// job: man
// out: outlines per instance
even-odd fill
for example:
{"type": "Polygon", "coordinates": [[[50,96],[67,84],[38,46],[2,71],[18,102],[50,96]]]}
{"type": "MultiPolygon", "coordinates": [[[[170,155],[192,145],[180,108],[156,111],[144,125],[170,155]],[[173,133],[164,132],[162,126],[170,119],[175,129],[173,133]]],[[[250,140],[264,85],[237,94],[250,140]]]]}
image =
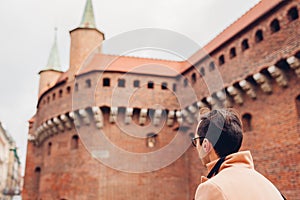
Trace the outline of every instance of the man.
{"type": "Polygon", "coordinates": [[[200,121],[196,130],[195,136],[192,140],[193,145],[196,147],[200,158],[202,162],[207,168],[209,172],[207,177],[201,177],[201,183],[198,187],[195,196],[195,200],[278,200],[282,200],[283,198],[280,193],[272,183],[262,175],[256,171],[255,171],[252,157],[249,151],[244,151],[238,152],[241,146],[243,137],[242,130],[242,124],[239,115],[232,109],[220,109],[216,110],[208,111],[200,117],[200,121]]]}

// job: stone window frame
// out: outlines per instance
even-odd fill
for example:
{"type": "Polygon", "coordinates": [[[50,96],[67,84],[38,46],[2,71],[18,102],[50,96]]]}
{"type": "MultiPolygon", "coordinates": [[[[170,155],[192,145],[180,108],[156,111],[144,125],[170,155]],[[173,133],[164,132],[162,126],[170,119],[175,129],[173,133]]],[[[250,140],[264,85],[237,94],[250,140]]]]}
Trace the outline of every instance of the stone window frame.
{"type": "Polygon", "coordinates": [[[148,89],[154,89],[154,82],[152,81],[148,81],[147,86],[148,89]]]}
{"type": "Polygon", "coordinates": [[[125,79],[120,79],[122,78],[118,79],[118,87],[120,87],[124,88],[126,86],[126,82],[125,79]]]}
{"type": "Polygon", "coordinates": [[[242,116],[243,131],[245,132],[249,132],[253,130],[252,121],[253,118],[251,114],[249,113],[244,113],[242,116]]]}
{"type": "Polygon", "coordinates": [[[168,88],[168,83],[166,82],[162,82],[161,85],[161,89],[163,90],[167,90],[168,88]]]}
{"type": "Polygon", "coordinates": [[[229,55],[230,59],[232,59],[237,56],[236,52],[236,48],[234,47],[233,46],[230,50],[229,54],[230,56],[229,55]]]}
{"type": "Polygon", "coordinates": [[[133,83],[133,87],[135,88],[139,88],[140,86],[140,80],[134,80],[133,83]]]}
{"type": "Polygon", "coordinates": [[[300,120],[300,93],[295,99],[295,103],[297,115],[300,120]]]}
{"type": "Polygon", "coordinates": [[[91,88],[92,84],[91,79],[86,79],[85,83],[87,88],[91,88]]]}
{"type": "Polygon", "coordinates": [[[111,79],[107,77],[106,77],[104,78],[103,78],[102,82],[102,86],[105,87],[110,87],[111,83],[111,79]]]}
{"type": "Polygon", "coordinates": [[[215,65],[214,61],[211,61],[209,64],[209,71],[211,71],[215,70],[215,65]]]}
{"type": "Polygon", "coordinates": [[[250,48],[249,41],[248,43],[248,39],[244,39],[241,44],[241,47],[242,51],[245,51],[250,48]]]}
{"type": "Polygon", "coordinates": [[[290,22],[293,21],[294,21],[298,19],[299,19],[299,13],[297,7],[298,6],[294,6],[290,8],[287,13],[287,17],[290,22]]]}
{"type": "Polygon", "coordinates": [[[280,26],[280,21],[276,18],[272,20],[270,24],[270,27],[271,33],[275,33],[279,31],[280,31],[281,27],[280,26]]]}
{"type": "Polygon", "coordinates": [[[221,65],[225,64],[225,57],[223,53],[222,55],[220,55],[218,59],[219,63],[219,65],[221,65]]]}
{"type": "Polygon", "coordinates": [[[79,136],[77,135],[73,135],[71,139],[71,148],[72,150],[80,148],[79,147],[79,136]]]}
{"type": "Polygon", "coordinates": [[[263,31],[260,29],[256,31],[255,34],[255,42],[258,43],[264,40],[263,31]]]}

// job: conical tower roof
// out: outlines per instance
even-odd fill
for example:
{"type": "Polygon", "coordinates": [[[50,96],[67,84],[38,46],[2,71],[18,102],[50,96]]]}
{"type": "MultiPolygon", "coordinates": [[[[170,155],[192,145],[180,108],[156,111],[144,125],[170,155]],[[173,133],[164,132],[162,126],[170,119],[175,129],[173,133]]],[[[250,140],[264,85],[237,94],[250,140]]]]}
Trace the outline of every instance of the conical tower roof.
{"type": "Polygon", "coordinates": [[[57,28],[55,28],[55,35],[54,42],[52,46],[51,50],[46,67],[44,70],[52,70],[61,71],[61,67],[59,55],[57,44],[57,28]]]}
{"type": "Polygon", "coordinates": [[[87,0],[81,23],[79,27],[82,28],[96,28],[94,15],[92,2],[91,0],[87,0]]]}

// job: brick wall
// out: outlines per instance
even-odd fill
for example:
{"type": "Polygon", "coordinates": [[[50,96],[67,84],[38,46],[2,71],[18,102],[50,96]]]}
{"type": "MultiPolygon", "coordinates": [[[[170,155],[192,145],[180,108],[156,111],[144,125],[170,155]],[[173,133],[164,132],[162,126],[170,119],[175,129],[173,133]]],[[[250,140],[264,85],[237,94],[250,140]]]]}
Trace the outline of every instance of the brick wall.
{"type": "MultiPolygon", "coordinates": [[[[299,12],[299,0],[282,3],[215,50],[206,58],[199,62],[196,68],[192,68],[184,73],[184,77],[168,77],[148,76],[136,74],[126,74],[115,72],[93,72],[77,76],[76,80],[71,79],[50,89],[42,95],[39,101],[37,113],[30,134],[34,134],[35,130],[49,119],[71,111],[87,107],[96,106],[101,107],[104,116],[102,132],[114,144],[128,151],[137,153],[154,152],[170,143],[176,136],[178,124],[175,119],[173,126],[168,126],[160,122],[156,146],[152,148],[147,147],[147,138],[129,136],[126,131],[134,130],[139,120],[140,108],[157,109],[157,105],[169,111],[182,109],[199,101],[210,106],[207,97],[211,96],[215,97],[214,92],[233,85],[238,91],[244,103],[238,105],[227,91],[226,94],[233,106],[239,110],[241,115],[250,114],[251,118],[251,123],[244,135],[243,149],[250,149],[253,155],[256,169],[269,179],[290,199],[297,199],[299,195],[299,151],[300,118],[296,107],[296,98],[300,93],[299,78],[291,67],[287,63],[286,59],[292,56],[299,57],[300,19],[290,21],[287,15],[289,9],[296,6],[299,12]],[[287,87],[280,86],[266,69],[275,64],[284,74],[288,83],[287,87]],[[272,93],[268,94],[263,91],[258,83],[254,82],[253,75],[259,71],[266,76],[272,89],[272,93]],[[112,104],[112,94],[117,101],[115,106],[119,108],[117,118],[122,124],[109,123],[109,114],[112,104]],[[256,99],[250,98],[237,83],[245,79],[251,84],[256,95],[256,99]],[[128,107],[135,108],[130,125],[124,125],[125,110],[128,107]],[[270,28],[270,24],[275,18],[279,20],[281,29],[273,34],[270,28]],[[259,42],[255,41],[256,30],[262,30],[264,39],[259,42]],[[241,43],[247,38],[249,49],[242,50],[241,43]],[[103,87],[103,78],[110,78],[110,87],[103,87]],[[231,47],[235,47],[236,55],[233,59],[229,57],[231,47]],[[125,79],[125,87],[118,87],[118,79],[125,79]],[[225,63],[219,66],[219,55],[224,55],[225,63]],[[133,83],[136,79],[140,81],[140,88],[134,88],[133,83]],[[150,80],[154,82],[154,89],[149,89],[147,85],[150,80]],[[160,85],[164,82],[168,85],[165,91],[160,85]],[[210,69],[210,62],[215,62],[214,70],[210,69]],[[200,75],[201,68],[205,69],[205,74],[200,75]],[[124,94],[130,95],[129,99],[123,97],[124,94]],[[173,87],[176,83],[176,89],[175,94],[173,87]],[[206,84],[211,85],[210,91],[206,84]],[[223,84],[216,85],[216,81],[223,84]]],[[[83,125],[79,128],[73,127],[49,136],[42,143],[35,145],[29,141],[28,147],[24,190],[23,199],[162,199],[192,199],[201,176],[206,174],[206,170],[202,165],[194,148],[190,148],[173,163],[162,169],[152,172],[139,174],[123,172],[113,169],[93,158],[86,148],[86,140],[96,145],[99,139],[94,124],[93,118],[90,125],[83,125]],[[79,133],[79,149],[71,149],[72,137],[79,133]],[[40,180],[38,186],[35,181],[37,167],[40,167],[40,180]],[[51,153],[49,154],[49,143],[51,143],[51,153]]],[[[71,66],[78,66],[84,56],[77,52],[78,48],[85,45],[81,40],[85,40],[84,30],[79,29],[78,33],[71,33],[72,40],[78,39],[78,46],[71,46],[71,66]],[[77,58],[77,54],[82,55],[77,58]]],[[[185,135],[184,140],[192,134],[195,127],[185,122],[188,128],[179,134],[185,135]]],[[[157,131],[157,129],[141,129],[141,135],[157,131]]],[[[94,36],[99,37],[98,31],[90,30],[94,36]]],[[[145,127],[152,121],[148,116],[145,127]]]]}

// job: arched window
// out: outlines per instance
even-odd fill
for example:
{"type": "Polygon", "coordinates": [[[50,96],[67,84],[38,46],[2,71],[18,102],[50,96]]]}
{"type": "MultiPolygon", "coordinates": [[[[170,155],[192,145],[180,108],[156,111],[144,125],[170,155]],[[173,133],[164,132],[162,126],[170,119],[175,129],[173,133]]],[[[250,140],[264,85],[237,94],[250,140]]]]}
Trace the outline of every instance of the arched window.
{"type": "Polygon", "coordinates": [[[201,76],[205,76],[205,71],[204,67],[201,67],[200,72],[201,76]]]}
{"type": "Polygon", "coordinates": [[[133,86],[136,88],[140,87],[140,81],[139,80],[135,80],[133,83],[133,86]]]}
{"type": "Polygon", "coordinates": [[[209,71],[213,71],[215,69],[215,65],[213,61],[211,61],[209,65],[209,71]]]}
{"type": "Polygon", "coordinates": [[[184,80],[184,87],[187,87],[188,85],[188,79],[186,77],[184,80]]]}
{"type": "Polygon", "coordinates": [[[103,87],[109,87],[110,85],[110,78],[103,78],[103,87]]]}
{"type": "Polygon", "coordinates": [[[236,51],[234,47],[230,49],[230,58],[232,58],[236,57],[236,51]]]}
{"type": "Polygon", "coordinates": [[[280,24],[278,20],[276,19],[275,19],[271,22],[270,26],[272,34],[273,33],[278,32],[280,29],[280,24]]]}
{"type": "Polygon", "coordinates": [[[49,141],[48,145],[47,149],[48,147],[47,151],[47,155],[50,156],[51,154],[52,143],[50,142],[49,141]]]}
{"type": "Polygon", "coordinates": [[[192,83],[195,83],[196,81],[196,73],[193,73],[191,77],[192,81],[192,83]]]}
{"type": "Polygon", "coordinates": [[[147,147],[152,148],[156,146],[157,142],[157,134],[153,133],[149,133],[148,135],[147,133],[147,142],[146,143],[147,147]]]}
{"type": "Polygon", "coordinates": [[[242,51],[244,51],[250,48],[249,47],[248,39],[244,39],[242,42],[241,47],[242,45],[242,51]]]}
{"type": "Polygon", "coordinates": [[[149,89],[153,89],[154,87],[154,83],[151,81],[149,81],[147,86],[148,86],[149,89]]]}
{"type": "Polygon", "coordinates": [[[167,88],[167,83],[165,82],[164,81],[161,85],[161,89],[164,90],[168,89],[167,88]]]}
{"type": "Polygon", "coordinates": [[[174,82],[173,84],[173,88],[172,88],[174,92],[176,92],[177,86],[174,82]]]}
{"type": "Polygon", "coordinates": [[[91,81],[92,80],[88,79],[86,81],[86,87],[89,88],[91,87],[91,81]]]}
{"type": "Polygon", "coordinates": [[[52,100],[55,100],[56,95],[57,94],[53,93],[52,98],[52,100]]]}
{"type": "Polygon", "coordinates": [[[79,88],[78,83],[76,83],[75,86],[75,91],[77,92],[79,88]]]}
{"type": "Polygon", "coordinates": [[[71,92],[71,87],[69,85],[67,88],[67,94],[70,94],[71,92]]]}
{"type": "Polygon", "coordinates": [[[118,87],[125,87],[125,80],[123,79],[119,79],[118,82],[118,87]]]}
{"type": "Polygon", "coordinates": [[[261,42],[264,38],[263,39],[263,34],[262,30],[257,30],[255,34],[255,42],[257,43],[261,42]]]}
{"type": "Polygon", "coordinates": [[[289,21],[291,21],[295,20],[299,18],[298,11],[296,7],[291,7],[293,8],[289,9],[287,16],[288,16],[289,21]]]}
{"type": "Polygon", "coordinates": [[[34,183],[34,187],[36,191],[39,191],[39,185],[40,181],[41,169],[40,167],[36,167],[34,172],[35,176],[34,183]]]}
{"type": "Polygon", "coordinates": [[[51,102],[50,101],[50,96],[48,96],[47,99],[47,103],[51,102]]]}
{"type": "Polygon", "coordinates": [[[59,90],[59,97],[61,98],[63,94],[63,91],[61,90],[59,90]]]}
{"type": "Polygon", "coordinates": [[[300,118],[300,96],[299,94],[296,98],[296,109],[298,117],[300,118]]]}
{"type": "Polygon", "coordinates": [[[251,114],[247,113],[243,115],[242,118],[243,129],[245,132],[250,131],[252,130],[252,126],[251,122],[252,118],[251,114]]]}
{"type": "Polygon", "coordinates": [[[225,60],[224,55],[220,55],[222,56],[219,56],[219,65],[223,65],[225,62],[225,60]]]}
{"type": "Polygon", "coordinates": [[[78,149],[79,143],[79,139],[78,135],[74,135],[72,138],[71,143],[71,149],[78,149]]]}

